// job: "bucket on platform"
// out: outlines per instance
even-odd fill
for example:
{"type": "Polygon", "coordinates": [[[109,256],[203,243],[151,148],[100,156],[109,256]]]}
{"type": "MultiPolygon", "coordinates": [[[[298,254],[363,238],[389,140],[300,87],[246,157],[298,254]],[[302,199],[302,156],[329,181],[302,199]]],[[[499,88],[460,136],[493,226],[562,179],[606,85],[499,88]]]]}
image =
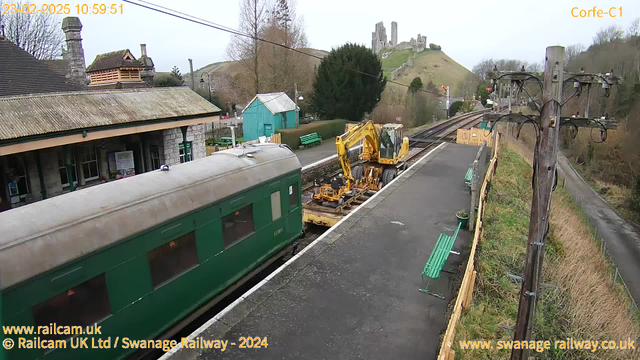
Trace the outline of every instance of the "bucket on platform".
{"type": "Polygon", "coordinates": [[[468,223],[469,215],[463,210],[456,212],[456,216],[458,223],[459,225],[460,223],[460,228],[466,228],[468,223]]]}

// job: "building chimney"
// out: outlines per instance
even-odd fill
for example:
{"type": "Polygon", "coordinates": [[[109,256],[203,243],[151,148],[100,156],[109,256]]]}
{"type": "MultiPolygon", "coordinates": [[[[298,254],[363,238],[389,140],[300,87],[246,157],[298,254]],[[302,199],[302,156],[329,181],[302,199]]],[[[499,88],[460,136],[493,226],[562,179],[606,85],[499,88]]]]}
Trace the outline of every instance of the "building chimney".
{"type": "Polygon", "coordinates": [[[153,61],[147,54],[146,44],[140,44],[141,55],[138,60],[142,63],[144,67],[141,73],[141,78],[147,85],[151,87],[154,85],[154,81],[155,69],[153,61]]]}
{"type": "Polygon", "coordinates": [[[88,82],[86,73],[85,64],[84,51],[82,45],[82,40],[81,36],[82,24],[78,17],[65,17],[62,22],[62,29],[65,34],[67,49],[63,56],[64,59],[68,67],[66,77],[71,80],[81,85],[86,86],[88,82]]]}

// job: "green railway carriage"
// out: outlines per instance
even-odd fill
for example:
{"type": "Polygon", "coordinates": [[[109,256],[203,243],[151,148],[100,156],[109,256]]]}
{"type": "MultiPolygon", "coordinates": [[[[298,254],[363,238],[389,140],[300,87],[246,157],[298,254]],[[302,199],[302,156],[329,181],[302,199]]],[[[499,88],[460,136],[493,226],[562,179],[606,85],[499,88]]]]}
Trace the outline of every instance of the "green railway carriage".
{"type": "MultiPolygon", "coordinates": [[[[20,335],[25,339],[63,340],[67,349],[13,349],[4,353],[5,359],[119,359],[129,355],[136,349],[123,349],[123,339],[146,340],[155,338],[290,244],[302,234],[301,193],[301,166],[296,156],[286,146],[262,145],[223,151],[206,158],[174,166],[167,171],[155,171],[71,193],[0,213],[0,269],[1,323],[5,326],[46,326],[50,324],[80,326],[87,332],[96,322],[102,334],[84,335],[20,335]],[[71,349],[86,337],[88,349],[71,349]],[[101,338],[107,349],[93,349],[101,338]]],[[[18,335],[6,336],[18,341],[18,335]]]]}

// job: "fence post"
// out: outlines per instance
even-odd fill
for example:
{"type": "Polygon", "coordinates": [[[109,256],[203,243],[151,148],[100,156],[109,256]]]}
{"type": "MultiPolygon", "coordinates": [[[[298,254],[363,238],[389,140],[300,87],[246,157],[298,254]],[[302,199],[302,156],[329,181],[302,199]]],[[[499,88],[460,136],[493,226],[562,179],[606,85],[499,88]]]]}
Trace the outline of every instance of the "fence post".
{"type": "Polygon", "coordinates": [[[473,171],[471,183],[470,187],[471,189],[471,203],[470,207],[469,216],[468,227],[469,231],[473,231],[475,227],[476,209],[475,209],[477,202],[479,189],[478,185],[479,179],[479,171],[478,160],[476,159],[473,163],[472,167],[473,171]]]}
{"type": "Polygon", "coordinates": [[[615,285],[617,281],[618,273],[618,269],[616,266],[615,271],[613,282],[613,285],[615,285]]]}

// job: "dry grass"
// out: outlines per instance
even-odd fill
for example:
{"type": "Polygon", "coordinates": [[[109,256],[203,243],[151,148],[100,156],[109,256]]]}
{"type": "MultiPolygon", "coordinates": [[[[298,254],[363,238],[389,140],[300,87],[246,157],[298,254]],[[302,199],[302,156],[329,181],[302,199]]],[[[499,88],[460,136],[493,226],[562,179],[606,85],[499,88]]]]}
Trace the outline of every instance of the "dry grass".
{"type": "MultiPolygon", "coordinates": [[[[558,285],[569,297],[561,300],[568,308],[571,333],[574,338],[605,340],[621,340],[630,338],[638,343],[640,339],[640,326],[633,312],[632,304],[621,285],[613,286],[610,265],[599,249],[599,243],[586,217],[564,189],[559,187],[554,194],[550,224],[553,237],[561,244],[565,256],[548,264],[545,273],[546,281],[558,285]]],[[[640,347],[635,351],[599,351],[593,354],[584,353],[580,358],[607,359],[640,359],[640,347]]],[[[531,164],[532,155],[531,146],[524,141],[507,139],[507,147],[519,154],[531,164]]]]}
{"type": "MultiPolygon", "coordinates": [[[[635,340],[637,350],[600,350],[593,352],[582,350],[551,350],[531,355],[544,359],[640,359],[640,318],[633,310],[631,302],[621,285],[612,283],[611,266],[599,250],[599,244],[586,217],[564,189],[560,187],[554,193],[543,273],[543,283],[555,285],[557,289],[543,289],[538,305],[534,340],[561,340],[571,337],[577,340],[635,340]]],[[[458,340],[511,340],[512,334],[501,329],[500,325],[513,326],[517,312],[519,285],[505,277],[508,272],[517,274],[522,271],[527,233],[531,193],[530,181],[533,138],[524,129],[519,142],[504,136],[501,144],[502,150],[496,175],[493,180],[484,220],[485,226],[478,253],[476,266],[478,273],[472,306],[462,317],[458,326],[455,347],[458,340]]],[[[462,359],[508,359],[510,352],[495,350],[461,350],[457,347],[455,352],[462,359]]]]}

